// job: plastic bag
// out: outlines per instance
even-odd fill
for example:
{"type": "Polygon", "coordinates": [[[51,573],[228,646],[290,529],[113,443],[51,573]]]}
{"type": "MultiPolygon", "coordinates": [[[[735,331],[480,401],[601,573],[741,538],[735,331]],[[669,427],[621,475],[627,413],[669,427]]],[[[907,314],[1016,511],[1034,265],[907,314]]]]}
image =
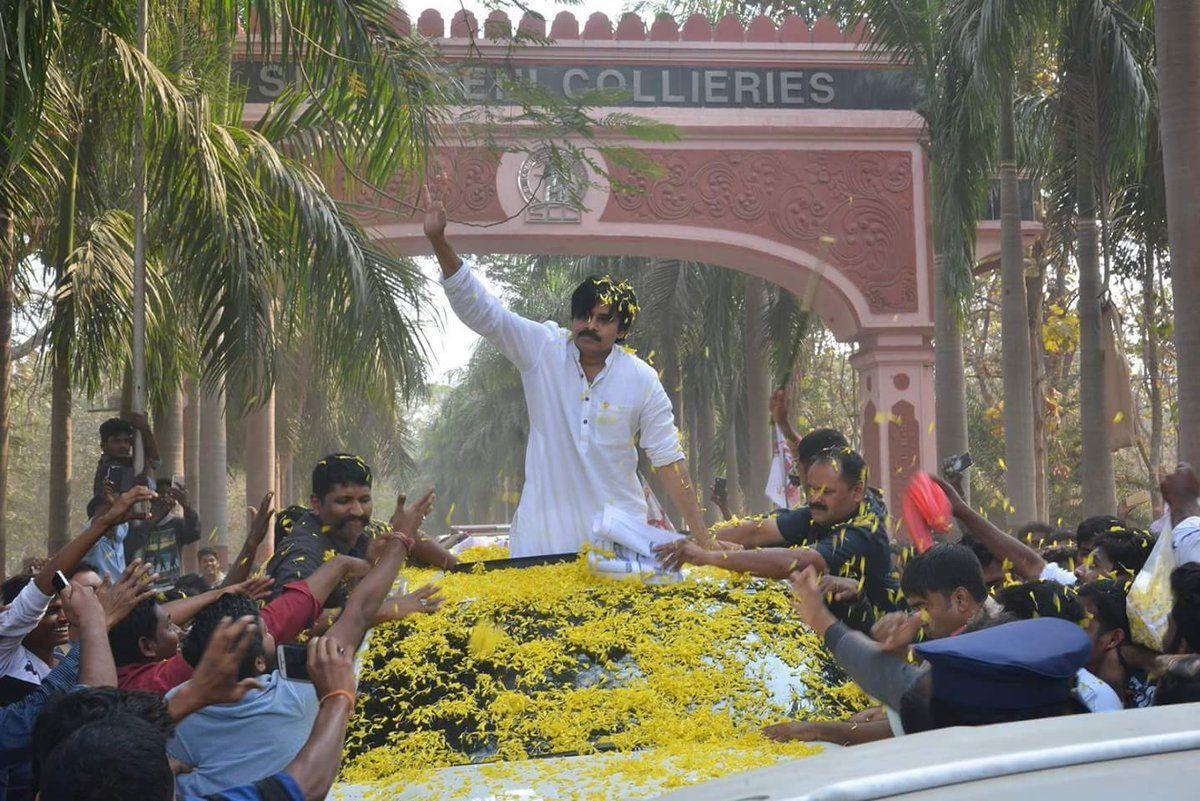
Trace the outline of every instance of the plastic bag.
{"type": "Polygon", "coordinates": [[[1127,595],[1127,609],[1131,631],[1134,641],[1160,652],[1164,650],[1172,603],[1170,576],[1178,564],[1172,543],[1172,534],[1169,528],[1159,536],[1144,566],[1135,578],[1127,595]]]}
{"type": "Polygon", "coordinates": [[[949,531],[952,521],[952,510],[950,502],[943,490],[925,472],[916,472],[912,477],[903,497],[902,514],[910,536],[918,553],[922,553],[933,545],[932,533],[944,534],[949,531]]]}

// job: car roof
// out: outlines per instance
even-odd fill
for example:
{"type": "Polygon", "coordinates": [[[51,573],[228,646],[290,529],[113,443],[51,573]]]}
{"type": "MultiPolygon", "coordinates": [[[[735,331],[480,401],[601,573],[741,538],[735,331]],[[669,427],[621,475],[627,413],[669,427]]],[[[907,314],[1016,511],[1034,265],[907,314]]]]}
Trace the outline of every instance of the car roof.
{"type": "Polygon", "coordinates": [[[980,727],[942,729],[841,749],[755,771],[723,778],[663,796],[662,801],[861,801],[868,799],[903,799],[907,801],[980,801],[998,799],[1086,798],[1090,801],[1137,798],[1151,793],[1160,798],[1200,798],[1200,703],[1106,713],[1086,714],[980,727]]]}

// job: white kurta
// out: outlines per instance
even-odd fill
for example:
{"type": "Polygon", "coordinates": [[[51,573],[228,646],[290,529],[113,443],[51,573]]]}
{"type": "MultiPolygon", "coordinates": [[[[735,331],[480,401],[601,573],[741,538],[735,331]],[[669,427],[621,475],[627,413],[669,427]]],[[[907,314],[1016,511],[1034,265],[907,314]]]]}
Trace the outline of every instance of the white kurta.
{"type": "Polygon", "coordinates": [[[601,372],[589,386],[579,360],[579,353],[567,330],[552,322],[536,323],[507,310],[465,264],[452,276],[442,282],[451,306],[462,322],[496,346],[520,371],[530,423],[530,435],[526,451],[525,482],[511,531],[510,546],[513,557],[578,551],[588,538],[595,517],[607,502],[643,521],[647,514],[645,497],[637,475],[637,445],[644,449],[651,464],[659,469],[685,458],[670,401],[653,367],[619,347],[614,348],[601,372]]]}

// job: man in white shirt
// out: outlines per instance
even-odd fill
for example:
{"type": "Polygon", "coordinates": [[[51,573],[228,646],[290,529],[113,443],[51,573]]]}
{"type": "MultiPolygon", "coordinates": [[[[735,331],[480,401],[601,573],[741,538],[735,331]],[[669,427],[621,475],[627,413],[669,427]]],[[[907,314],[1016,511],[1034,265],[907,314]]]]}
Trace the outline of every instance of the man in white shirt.
{"type": "Polygon", "coordinates": [[[511,554],[515,557],[577,551],[588,540],[596,516],[608,503],[644,521],[647,515],[646,499],[637,476],[637,446],[644,450],[693,536],[710,540],[688,472],[671,405],[654,369],[621,347],[636,312],[636,301],[628,284],[590,277],[573,294],[570,330],[551,322],[537,323],[510,312],[459,258],[445,237],[446,215],[442,202],[433,202],[426,191],[425,232],[441,265],[443,286],[454,312],[466,325],[496,346],[520,371],[530,422],[530,436],[526,451],[524,487],[511,530],[511,554]]]}
{"type": "Polygon", "coordinates": [[[1200,562],[1200,504],[1197,499],[1200,495],[1200,478],[1189,464],[1179,464],[1175,471],[1163,477],[1160,486],[1165,504],[1169,507],[1172,543],[1178,564],[1182,565],[1191,562],[1200,562]]]}

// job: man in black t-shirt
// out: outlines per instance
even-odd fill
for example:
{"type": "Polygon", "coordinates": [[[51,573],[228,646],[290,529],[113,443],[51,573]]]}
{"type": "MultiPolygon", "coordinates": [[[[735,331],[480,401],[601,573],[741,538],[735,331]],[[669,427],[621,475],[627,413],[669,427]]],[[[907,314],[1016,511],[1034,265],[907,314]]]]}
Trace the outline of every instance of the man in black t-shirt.
{"type": "Polygon", "coordinates": [[[836,594],[844,600],[843,617],[854,618],[857,625],[864,625],[881,613],[895,610],[900,602],[898,578],[886,531],[886,514],[879,493],[866,487],[866,465],[860,454],[846,447],[824,451],[812,460],[806,472],[807,507],[775,517],[780,536],[794,547],[773,547],[744,550],[708,550],[688,539],[668,544],[658,549],[661,560],[668,569],[684,564],[710,565],[769,578],[783,578],[812,564],[821,573],[854,581],[853,591],[839,590],[836,594]],[[860,600],[857,611],[850,600],[860,600]]]}
{"type": "Polygon", "coordinates": [[[152,565],[152,572],[157,573],[162,581],[173,581],[184,573],[196,572],[198,565],[198,542],[200,538],[199,515],[191,506],[185,488],[172,484],[151,505],[151,519],[132,529],[124,544],[126,564],[140,558],[152,565]]]}

